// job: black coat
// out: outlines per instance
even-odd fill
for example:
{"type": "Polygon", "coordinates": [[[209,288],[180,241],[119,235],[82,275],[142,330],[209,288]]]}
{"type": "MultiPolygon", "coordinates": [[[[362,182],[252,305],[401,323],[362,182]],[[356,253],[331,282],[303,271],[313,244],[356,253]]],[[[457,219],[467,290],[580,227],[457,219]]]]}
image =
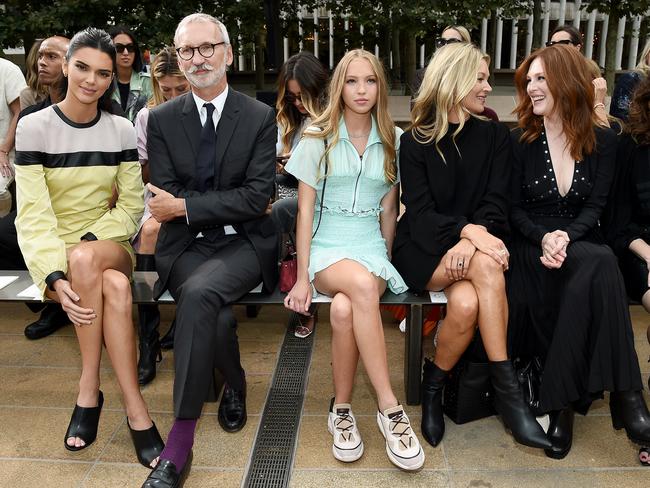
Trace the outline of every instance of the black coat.
{"type": "Polygon", "coordinates": [[[402,134],[399,163],[402,188],[402,202],[407,209],[399,222],[393,249],[393,263],[409,286],[417,291],[423,289],[445,253],[459,241],[461,230],[469,223],[485,226],[490,233],[504,240],[509,236],[509,228],[510,142],[508,129],[502,124],[470,117],[453,143],[451,135],[459,126],[450,123],[449,133],[440,141],[439,147],[445,156],[445,161],[437,150],[434,143],[422,144],[415,139],[412,131],[402,134]]]}

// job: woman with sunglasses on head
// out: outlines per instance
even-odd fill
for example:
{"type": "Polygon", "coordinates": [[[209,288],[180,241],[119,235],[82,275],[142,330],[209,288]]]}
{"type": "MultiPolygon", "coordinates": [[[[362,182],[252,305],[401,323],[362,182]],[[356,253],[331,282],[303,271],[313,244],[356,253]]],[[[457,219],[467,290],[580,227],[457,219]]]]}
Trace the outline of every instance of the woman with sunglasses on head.
{"type": "Polygon", "coordinates": [[[577,49],[565,45],[553,45],[532,53],[516,71],[515,82],[519,103],[515,110],[520,127],[512,133],[513,153],[512,205],[511,220],[515,233],[512,248],[512,264],[508,279],[509,325],[509,346],[513,356],[527,360],[538,356],[543,365],[540,382],[537,414],[550,414],[549,439],[553,445],[545,451],[548,458],[563,459],[572,446],[574,411],[585,414],[594,399],[609,391],[612,422],[616,429],[624,428],[634,442],[645,444],[650,441],[650,416],[641,392],[642,384],[624,285],[615,255],[605,243],[600,223],[614,177],[617,137],[611,129],[600,127],[593,111],[594,92],[588,64],[577,49]]]}
{"type": "Polygon", "coordinates": [[[398,175],[396,162],[401,130],[395,127],[388,111],[388,84],[380,61],[373,54],[357,48],[348,52],[337,65],[330,82],[329,101],[324,111],[307,130],[285,168],[299,180],[297,230],[298,280],[285,299],[285,306],[297,313],[308,313],[313,290],[331,296],[330,317],[332,328],[332,364],[335,393],[329,408],[328,428],[333,437],[332,451],[335,458],[344,462],[354,462],[362,456],[364,448],[350,403],[358,361],[362,360],[377,397],[377,422],[386,442],[386,451],[391,462],[403,470],[417,470],[424,464],[424,453],[407,416],[392,390],[379,305],[379,300],[387,287],[396,294],[405,291],[407,286],[389,261],[397,214],[398,175]]]}
{"type": "MultiPolygon", "coordinates": [[[[149,163],[147,151],[147,130],[149,110],[188,91],[191,87],[179,68],[176,52],[172,47],[164,47],[155,57],[151,67],[153,86],[153,96],[146,107],[137,114],[135,124],[139,160],[142,168],[142,177],[144,184],[149,183],[149,163]]],[[[154,379],[156,374],[156,361],[161,358],[161,342],[159,336],[160,313],[157,305],[138,305],[139,322],[138,327],[139,345],[138,380],[140,385],[146,385],[154,379]]],[[[132,242],[136,251],[136,269],[140,271],[156,271],[154,252],[161,224],[153,218],[148,206],[148,202],[152,195],[149,189],[145,187],[145,211],[132,242]]],[[[173,341],[174,321],[168,333],[169,340],[173,341]]]]}
{"type": "Polygon", "coordinates": [[[138,113],[148,102],[152,95],[152,83],[149,75],[142,72],[144,67],[141,53],[137,42],[132,32],[124,26],[117,26],[110,32],[117,54],[117,75],[115,80],[116,88],[113,92],[113,99],[120,104],[126,118],[135,124],[135,118],[138,113]]]}
{"type": "Polygon", "coordinates": [[[430,62],[412,112],[412,128],[401,137],[400,170],[402,181],[402,202],[407,210],[398,223],[392,261],[410,288],[415,290],[444,291],[447,297],[447,314],[439,332],[434,361],[425,360],[422,384],[422,434],[431,445],[438,446],[445,432],[442,404],[442,394],[448,374],[472,341],[477,325],[489,360],[490,376],[496,392],[495,404],[505,424],[512,432],[516,441],[527,446],[545,448],[551,446],[543,431],[523,400],[522,392],[506,348],[507,305],[504,273],[509,267],[509,253],[503,240],[509,236],[508,213],[509,208],[510,144],[508,129],[503,125],[477,117],[491,89],[489,82],[489,57],[472,44],[456,43],[438,50],[430,62]]]}
{"type": "MultiPolygon", "coordinates": [[[[278,198],[272,205],[271,215],[279,232],[291,234],[294,230],[298,204],[297,196],[298,180],[293,176],[285,171],[284,167],[301,138],[306,127],[310,125],[312,120],[320,115],[324,106],[328,79],[328,75],[321,62],[311,53],[304,51],[291,57],[283,64],[278,77],[278,98],[276,103],[278,130],[278,140],[276,146],[277,162],[276,166],[277,172],[276,179],[278,198]]],[[[312,304],[309,315],[299,314],[295,334],[298,338],[306,338],[313,332],[317,316],[316,305],[312,304]]]]}
{"type": "Polygon", "coordinates": [[[436,39],[436,48],[438,49],[446,45],[459,42],[464,42],[471,43],[471,39],[469,31],[464,26],[456,25],[445,26],[439,38],[436,39]]]}
{"type": "Polygon", "coordinates": [[[164,444],[149,415],[137,382],[135,337],[133,332],[130,278],[133,269],[134,255],[129,240],[136,230],[143,208],[143,185],[137,160],[135,133],[131,124],[122,118],[111,114],[111,88],[116,69],[115,49],[108,34],[99,29],[89,28],[76,34],[71,41],[62,67],[66,82],[65,97],[60,103],[24,117],[18,125],[16,175],[18,202],[16,225],[19,244],[30,274],[42,297],[59,302],[74,325],[81,352],[82,369],[77,400],[64,440],[64,447],[71,452],[88,448],[95,440],[104,399],[100,386],[100,365],[103,343],[106,347],[125,403],[128,425],[139,462],[152,468],[164,444]],[[115,185],[120,195],[113,209],[108,205],[115,185]]]}
{"type": "Polygon", "coordinates": [[[555,44],[561,44],[573,46],[575,48],[580,51],[582,47],[582,38],[579,30],[575,27],[571,25],[558,25],[552,32],[550,40],[546,42],[546,46],[548,47],[555,44]]]}

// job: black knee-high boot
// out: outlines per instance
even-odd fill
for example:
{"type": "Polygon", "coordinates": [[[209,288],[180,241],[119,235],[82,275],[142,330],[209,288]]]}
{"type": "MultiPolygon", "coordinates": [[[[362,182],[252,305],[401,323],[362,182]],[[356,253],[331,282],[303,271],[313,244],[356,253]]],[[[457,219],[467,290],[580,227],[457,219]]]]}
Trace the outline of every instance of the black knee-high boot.
{"type": "MultiPolygon", "coordinates": [[[[159,333],[160,313],[157,305],[138,305],[138,315],[139,319],[138,324],[139,348],[138,373],[138,381],[140,385],[145,385],[151,382],[156,376],[156,361],[162,359],[159,338],[159,333]]],[[[154,255],[148,254],[136,254],[136,269],[139,271],[155,271],[155,262],[154,255]]]]}
{"type": "Polygon", "coordinates": [[[527,446],[537,448],[550,449],[552,445],[540,425],[524,400],[523,392],[517,378],[516,373],[510,360],[489,362],[490,373],[493,386],[495,390],[495,406],[504,423],[511,431],[516,441],[527,446]]]}
{"type": "Polygon", "coordinates": [[[445,430],[445,426],[442,405],[442,401],[443,391],[448,374],[448,371],[443,370],[437,366],[431,361],[425,358],[422,383],[422,407],[421,430],[424,437],[433,447],[437,446],[443,438],[445,430]]]}

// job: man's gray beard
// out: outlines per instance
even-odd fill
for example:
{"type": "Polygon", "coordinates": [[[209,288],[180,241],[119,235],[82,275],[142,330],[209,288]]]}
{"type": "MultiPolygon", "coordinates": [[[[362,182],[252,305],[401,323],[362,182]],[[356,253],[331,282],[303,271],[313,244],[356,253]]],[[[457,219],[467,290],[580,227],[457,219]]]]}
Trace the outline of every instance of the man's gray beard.
{"type": "Polygon", "coordinates": [[[192,73],[185,72],[185,75],[191,85],[196,88],[200,89],[204,89],[216,85],[221,81],[224,76],[226,72],[226,68],[225,64],[220,68],[214,70],[210,72],[210,76],[196,76],[192,73]]]}

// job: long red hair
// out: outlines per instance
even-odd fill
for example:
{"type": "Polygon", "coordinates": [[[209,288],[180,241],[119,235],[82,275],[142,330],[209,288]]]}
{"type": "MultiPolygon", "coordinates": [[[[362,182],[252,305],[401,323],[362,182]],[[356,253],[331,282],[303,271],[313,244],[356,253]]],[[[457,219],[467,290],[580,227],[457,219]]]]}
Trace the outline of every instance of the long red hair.
{"type": "Polygon", "coordinates": [[[527,76],[531,63],[538,58],[542,61],[547,84],[554,101],[554,111],[561,120],[571,155],[575,160],[582,160],[585,154],[591,154],[596,147],[595,122],[593,110],[594,100],[594,91],[591,74],[586,60],[578,50],[571,46],[557,44],[534,51],[524,61],[515,72],[515,85],[519,102],[514,111],[518,118],[518,124],[524,131],[521,137],[522,142],[531,142],[539,137],[543,129],[543,116],[534,115],[531,100],[527,93],[527,76]]]}

